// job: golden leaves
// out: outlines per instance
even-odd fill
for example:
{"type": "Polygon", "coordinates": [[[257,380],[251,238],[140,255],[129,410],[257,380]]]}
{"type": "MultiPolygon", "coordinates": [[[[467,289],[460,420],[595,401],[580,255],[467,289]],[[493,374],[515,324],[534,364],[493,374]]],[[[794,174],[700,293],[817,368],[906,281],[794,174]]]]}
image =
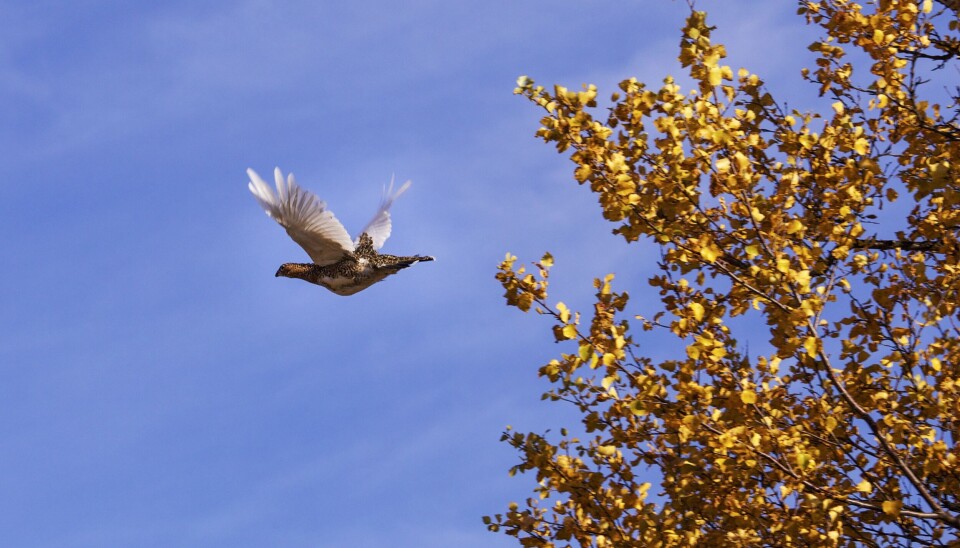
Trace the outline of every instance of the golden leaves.
{"type": "Polygon", "coordinates": [[[574,339],[577,337],[577,330],[575,325],[566,325],[562,326],[554,326],[554,332],[557,342],[565,340],[574,339]]]}
{"type": "Polygon", "coordinates": [[[727,355],[728,351],[722,342],[716,339],[714,335],[710,331],[706,331],[695,337],[693,342],[686,347],[686,354],[693,360],[703,360],[715,362],[722,360],[727,355]]]}
{"type": "MultiPolygon", "coordinates": [[[[541,268],[548,269],[553,266],[554,262],[553,256],[549,253],[545,253],[541,259],[540,264],[541,268]]],[[[515,257],[507,257],[511,259],[511,262],[517,258],[515,257]]]]}
{"type": "Polygon", "coordinates": [[[899,500],[892,500],[888,501],[884,501],[882,504],[882,509],[884,513],[890,516],[894,517],[898,517],[900,514],[903,506],[903,502],[899,500]]]}
{"type": "Polygon", "coordinates": [[[700,256],[708,263],[713,263],[717,261],[717,259],[721,257],[723,252],[714,242],[708,240],[706,244],[701,244],[699,252],[700,256]]]}
{"type": "Polygon", "coordinates": [[[552,263],[552,256],[545,254],[539,266],[541,280],[536,280],[532,274],[527,274],[524,267],[514,270],[513,266],[517,257],[508,253],[498,267],[499,271],[496,277],[506,290],[505,296],[509,305],[516,306],[524,311],[528,311],[534,303],[543,301],[546,297],[548,271],[552,263]]]}
{"type": "Polygon", "coordinates": [[[806,150],[811,150],[817,145],[818,141],[818,136],[815,134],[809,134],[809,133],[800,136],[798,140],[802,147],[806,150]]]}
{"type": "Polygon", "coordinates": [[[857,154],[862,155],[867,155],[870,149],[869,145],[869,141],[865,138],[857,138],[854,142],[853,149],[857,154]]]}
{"type": "Polygon", "coordinates": [[[556,306],[559,313],[559,318],[561,322],[566,323],[569,321],[570,316],[570,312],[567,306],[562,302],[558,302],[556,306]]]}
{"type": "Polygon", "coordinates": [[[629,298],[615,290],[612,275],[596,279],[592,315],[582,317],[560,302],[551,308],[545,297],[552,257],[544,257],[528,275],[509,254],[497,273],[509,305],[546,314],[563,353],[539,369],[552,386],[542,397],[571,403],[581,415],[580,438],[562,429],[559,440],[510,434],[506,439],[523,457],[516,470],[537,473],[537,499],[488,523],[538,546],[555,541],[587,545],[845,545],[860,537],[895,546],[897,529],[943,543],[953,530],[950,493],[960,493],[960,480],[944,471],[958,468],[956,441],[946,430],[960,406],[960,336],[956,323],[960,316],[960,198],[955,107],[922,100],[923,81],[912,71],[926,59],[957,59],[954,22],[934,34],[932,24],[951,15],[928,2],[824,2],[801,2],[799,12],[826,35],[810,47],[816,63],[803,75],[831,100],[824,113],[791,111],[751,71],[724,66],[725,48],[713,42],[705,14],[692,11],[684,26],[678,59],[693,89],[683,90],[672,76],[650,87],[632,78],[621,81],[609,111],[596,108],[597,87],[546,89],[521,76],[515,90],[544,110],[538,137],[571,154],[575,180],[597,195],[601,213],[628,244],[641,241],[661,247],[637,313],[650,347],[638,345],[623,314],[629,298]],[[645,503],[649,466],[658,469],[658,505],[645,503]]]}
{"type": "Polygon", "coordinates": [[[818,354],[820,341],[817,337],[809,336],[804,339],[803,347],[806,352],[807,356],[812,358],[816,358],[818,354]]]}
{"type": "Polygon", "coordinates": [[[795,454],[795,460],[797,468],[802,471],[812,468],[816,466],[816,462],[809,453],[804,452],[800,451],[795,454]]]}
{"type": "Polygon", "coordinates": [[[695,320],[699,322],[703,319],[704,313],[704,309],[703,305],[697,302],[694,302],[690,304],[689,308],[695,320]]]}

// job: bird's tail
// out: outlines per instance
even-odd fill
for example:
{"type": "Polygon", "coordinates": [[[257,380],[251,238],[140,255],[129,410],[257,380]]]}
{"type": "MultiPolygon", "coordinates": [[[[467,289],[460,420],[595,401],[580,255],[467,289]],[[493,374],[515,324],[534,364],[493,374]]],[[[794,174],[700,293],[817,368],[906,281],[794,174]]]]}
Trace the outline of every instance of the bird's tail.
{"type": "Polygon", "coordinates": [[[435,258],[431,256],[418,256],[402,257],[394,257],[390,264],[384,265],[388,268],[391,268],[395,270],[401,270],[419,262],[435,261],[435,258]]]}

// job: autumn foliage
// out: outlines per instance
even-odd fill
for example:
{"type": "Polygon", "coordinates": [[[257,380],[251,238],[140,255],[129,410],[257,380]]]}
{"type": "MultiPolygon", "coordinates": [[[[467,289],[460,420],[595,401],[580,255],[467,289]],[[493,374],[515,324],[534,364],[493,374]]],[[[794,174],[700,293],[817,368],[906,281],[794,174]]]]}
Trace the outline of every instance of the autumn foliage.
{"type": "Polygon", "coordinates": [[[549,253],[529,273],[509,254],[498,272],[509,305],[547,315],[567,351],[538,370],[551,385],[544,397],[576,407],[583,422],[549,434],[506,432],[503,439],[519,451],[520,461],[511,471],[535,475],[534,496],[484,520],[492,530],[516,536],[524,546],[960,546],[960,161],[958,12],[954,2],[884,0],[862,4],[839,0],[799,2],[798,15],[821,29],[822,38],[809,46],[816,63],[795,84],[813,86],[828,107],[822,112],[788,111],[784,98],[772,96],[760,75],[725,65],[725,46],[712,42],[706,14],[692,10],[681,33],[679,61],[695,85],[684,90],[669,76],[658,89],[632,79],[622,81],[609,109],[598,109],[596,87],[546,89],[522,76],[515,91],[546,110],[537,135],[571,157],[575,179],[597,196],[602,214],[626,243],[656,242],[659,271],[644,284],[626,280],[644,302],[632,303],[610,274],[596,281],[594,306],[587,318],[548,298],[549,253]],[[631,333],[639,329],[676,339],[677,355],[659,362],[649,358],[631,333]]]}

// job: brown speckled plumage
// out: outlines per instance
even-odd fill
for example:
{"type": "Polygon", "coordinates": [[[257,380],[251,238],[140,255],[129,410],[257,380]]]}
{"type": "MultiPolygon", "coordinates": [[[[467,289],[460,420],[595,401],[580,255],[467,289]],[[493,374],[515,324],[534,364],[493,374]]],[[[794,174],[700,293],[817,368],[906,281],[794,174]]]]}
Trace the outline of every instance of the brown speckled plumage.
{"type": "Polygon", "coordinates": [[[410,185],[409,181],[394,193],[392,182],[379,209],[355,242],[351,241],[346,231],[336,218],[316,196],[296,185],[291,173],[285,182],[278,167],[275,172],[277,194],[252,170],[247,169],[251,180],[249,188],[268,215],[284,227],[290,237],[310,255],[313,263],[285,263],[277,271],[276,276],[298,278],[326,288],[339,295],[352,295],[417,262],[435,260],[429,256],[396,256],[377,252],[390,234],[392,226],[389,209],[392,204],[410,185]]]}
{"type": "Polygon", "coordinates": [[[326,288],[335,293],[346,296],[356,293],[413,264],[423,261],[434,261],[432,256],[397,256],[379,253],[373,248],[371,237],[365,233],[360,236],[359,244],[354,252],[333,264],[322,266],[312,263],[287,263],[282,265],[275,275],[279,277],[298,278],[326,288]]]}

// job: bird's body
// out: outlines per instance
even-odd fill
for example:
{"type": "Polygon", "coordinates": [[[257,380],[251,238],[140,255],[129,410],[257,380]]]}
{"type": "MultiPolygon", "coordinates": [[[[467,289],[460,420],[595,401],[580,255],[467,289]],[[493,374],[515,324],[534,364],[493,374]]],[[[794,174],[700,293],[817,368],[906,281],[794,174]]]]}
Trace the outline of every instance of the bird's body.
{"type": "Polygon", "coordinates": [[[389,236],[392,228],[389,207],[410,185],[409,181],[394,193],[392,184],[376,214],[354,243],[336,218],[316,196],[296,185],[291,173],[285,182],[278,167],[275,172],[277,194],[251,169],[247,169],[250,179],[249,188],[268,215],[284,227],[290,237],[304,249],[312,259],[313,263],[287,263],[282,265],[275,275],[306,280],[340,295],[352,295],[417,262],[435,260],[428,256],[399,256],[380,254],[378,250],[389,236]]]}
{"type": "Polygon", "coordinates": [[[417,262],[434,260],[433,257],[414,256],[403,257],[378,253],[372,246],[368,245],[369,251],[361,250],[365,240],[369,243],[370,237],[365,233],[360,236],[360,243],[352,256],[348,256],[333,264],[321,266],[314,263],[286,263],[281,266],[275,275],[293,278],[299,278],[326,288],[339,295],[352,295],[417,262]]]}

